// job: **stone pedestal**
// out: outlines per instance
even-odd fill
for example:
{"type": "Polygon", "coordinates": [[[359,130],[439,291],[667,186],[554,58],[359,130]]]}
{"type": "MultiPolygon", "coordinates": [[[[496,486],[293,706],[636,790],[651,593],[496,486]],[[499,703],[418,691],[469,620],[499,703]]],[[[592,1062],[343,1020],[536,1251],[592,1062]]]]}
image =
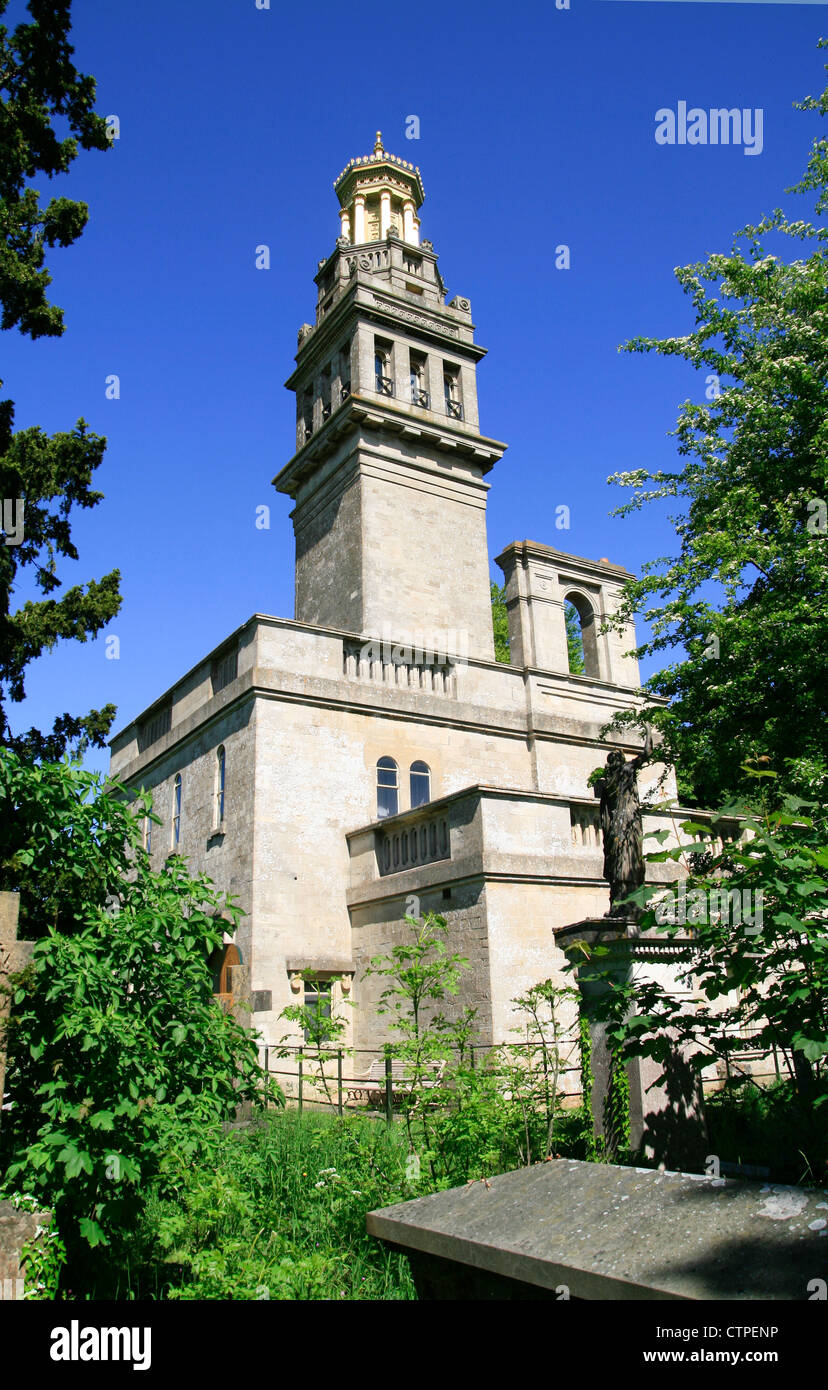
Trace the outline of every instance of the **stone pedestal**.
{"type": "MultiPolygon", "coordinates": [[[[667,1065],[646,1057],[633,1058],[625,1064],[629,1087],[630,1146],[649,1161],[674,1166],[702,1167],[708,1147],[700,1080],[677,1046],[667,1065]]],[[[635,920],[620,918],[589,918],[570,925],[556,935],[556,943],[567,953],[579,940],[589,948],[600,945],[608,948],[608,953],[600,958],[602,969],[610,969],[617,981],[656,979],[673,994],[687,993],[676,977],[692,943],[689,938],[668,938],[653,931],[642,932],[635,920]]],[[[588,961],[585,954],[578,969],[578,982],[590,1028],[593,1076],[592,1109],[596,1135],[607,1139],[604,1108],[610,1082],[611,1057],[607,1042],[605,1024],[594,1018],[596,1002],[607,987],[587,979],[588,961]]]]}
{"type": "Polygon", "coordinates": [[[52,1214],[45,1210],[29,1211],[16,1208],[12,1201],[0,1201],[0,1301],[20,1301],[24,1298],[26,1278],[26,1266],[22,1261],[25,1247],[34,1243],[41,1244],[46,1238],[51,1225],[52,1214]]]}
{"type": "Polygon", "coordinates": [[[19,894],[0,891],[0,1108],[4,1091],[6,1062],[5,1029],[9,1013],[11,1000],[8,985],[9,977],[24,970],[31,958],[35,943],[17,941],[17,928],[19,908],[19,894]]]}

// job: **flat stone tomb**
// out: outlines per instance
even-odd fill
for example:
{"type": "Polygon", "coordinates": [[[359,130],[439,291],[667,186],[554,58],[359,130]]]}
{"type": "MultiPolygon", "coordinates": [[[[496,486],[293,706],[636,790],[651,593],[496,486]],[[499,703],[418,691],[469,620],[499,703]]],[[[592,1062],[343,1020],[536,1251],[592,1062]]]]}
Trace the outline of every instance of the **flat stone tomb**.
{"type": "Polygon", "coordinates": [[[412,1268],[421,1298],[497,1297],[608,1300],[809,1300],[828,1277],[828,1191],[560,1159],[370,1213],[367,1231],[412,1256],[412,1268]]]}

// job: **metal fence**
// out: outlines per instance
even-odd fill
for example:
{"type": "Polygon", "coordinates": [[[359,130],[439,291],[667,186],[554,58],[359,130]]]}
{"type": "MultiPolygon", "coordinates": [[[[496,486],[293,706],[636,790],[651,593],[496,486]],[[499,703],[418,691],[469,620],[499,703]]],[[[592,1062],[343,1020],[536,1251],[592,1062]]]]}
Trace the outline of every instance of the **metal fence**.
{"type": "MultiPolygon", "coordinates": [[[[281,1044],[260,1047],[260,1060],[267,1075],[279,1078],[287,1101],[302,1110],[308,1108],[345,1114],[346,1110],[365,1109],[372,1113],[384,1114],[390,1124],[395,1114],[415,1100],[410,1071],[400,1060],[398,1046],[391,1044],[371,1049],[340,1048],[319,1050],[310,1046],[281,1044]],[[358,1070],[360,1058],[367,1071],[358,1070]]],[[[515,1059],[544,1049],[558,1054],[557,1093],[564,1107],[580,1104],[583,1094],[580,1084],[580,1041],[577,1034],[543,1042],[474,1043],[462,1050],[445,1048],[455,1063],[473,1070],[491,1068],[494,1058],[501,1067],[512,1054],[515,1059]]],[[[752,1030],[719,1038],[717,1050],[711,1049],[710,1066],[718,1066],[718,1076],[702,1076],[702,1088],[706,1093],[738,1080],[762,1087],[783,1075],[779,1052],[752,1046],[752,1030]]],[[[418,1079],[420,1096],[430,1089],[439,1090],[441,1078],[433,1079],[429,1074],[427,1062],[422,1064],[418,1079]]]]}
{"type": "MultiPolygon", "coordinates": [[[[280,1045],[260,1048],[260,1060],[267,1075],[282,1079],[286,1100],[295,1102],[301,1112],[306,1107],[335,1111],[342,1116],[347,1109],[365,1108],[373,1112],[383,1113],[390,1124],[395,1113],[413,1100],[411,1067],[401,1061],[394,1043],[371,1049],[340,1048],[319,1050],[307,1046],[280,1045]],[[351,1059],[366,1058],[367,1071],[359,1073],[351,1059]],[[292,1060],[293,1066],[280,1065],[292,1060]],[[325,1080],[320,1076],[324,1066],[325,1080]]],[[[472,1071],[490,1068],[494,1054],[505,1060],[511,1051],[515,1058],[547,1048],[550,1053],[558,1052],[558,1093],[564,1102],[576,1103],[581,1101],[579,1042],[578,1036],[550,1042],[485,1044],[475,1043],[462,1049],[443,1049],[457,1065],[464,1065],[472,1071]],[[578,1088],[561,1084],[563,1078],[578,1076],[578,1088]],[[570,1061],[573,1050],[579,1059],[573,1066],[570,1061]]],[[[443,1074],[432,1075],[436,1063],[424,1058],[416,1078],[420,1088],[417,1094],[439,1089],[443,1074]]]]}

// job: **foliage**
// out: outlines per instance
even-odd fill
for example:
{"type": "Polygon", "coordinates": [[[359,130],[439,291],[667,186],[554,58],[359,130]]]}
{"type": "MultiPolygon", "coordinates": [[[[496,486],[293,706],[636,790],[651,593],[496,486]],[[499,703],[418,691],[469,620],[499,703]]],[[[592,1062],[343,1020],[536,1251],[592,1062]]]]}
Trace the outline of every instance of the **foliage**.
{"type": "Polygon", "coordinates": [[[710,1149],[723,1162],[763,1168],[777,1181],[796,1184],[826,1181],[825,1155],[828,1151],[828,1106],[815,1111],[809,1104],[804,1104],[789,1080],[781,1079],[765,1088],[736,1072],[723,1088],[705,1096],[705,1113],[710,1149]]]}
{"type": "Polygon", "coordinates": [[[142,812],[149,809],[149,799],[138,798],[132,811],[123,795],[107,794],[102,776],[85,771],[70,761],[32,765],[10,750],[0,748],[0,890],[20,892],[20,935],[34,938],[50,929],[66,935],[78,929],[88,911],[103,910],[109,900],[120,892],[124,880],[141,864],[142,812]]]}
{"type": "MultiPolygon", "coordinates": [[[[303,981],[316,987],[318,1002],[314,1008],[304,1002],[288,1005],[281,1011],[279,1018],[294,1024],[303,1037],[303,1056],[309,1060],[318,1084],[329,1104],[333,1103],[329,1071],[332,1055],[337,1049],[344,1055],[351,1051],[342,1047],[346,1026],[346,1020],[335,1012],[333,997],[334,978],[318,979],[311,970],[302,974],[303,981]],[[330,991],[327,1009],[321,1006],[320,987],[324,985],[329,985],[330,991]]],[[[296,1056],[295,1047],[282,1046],[276,1055],[283,1057],[296,1056]]],[[[282,1044],[287,1043],[289,1034],[281,1039],[282,1044]]]]}
{"type": "MultiPolygon", "coordinates": [[[[639,613],[650,623],[652,636],[638,650],[639,657],[677,655],[648,681],[645,705],[616,717],[614,726],[653,724],[662,734],[664,760],[678,765],[683,793],[710,807],[746,791],[745,762],[765,755],[777,767],[792,759],[793,790],[805,790],[798,764],[828,759],[828,648],[825,638],[828,611],[828,277],[825,250],[828,228],[788,217],[779,209],[738,233],[730,252],[711,254],[705,262],[677,269],[676,277],[694,306],[695,330],[674,338],[635,337],[623,350],[680,358],[705,375],[705,401],[685,401],[675,431],[681,463],[677,468],[617,473],[609,480],[632,489],[631,498],[616,510],[620,516],[669,499],[682,504],[673,520],[679,551],[649,562],[640,578],[629,582],[611,625],[620,631],[639,613]],[[808,254],[785,261],[778,251],[802,243],[808,254]]],[[[818,212],[828,207],[828,141],[815,140],[805,177],[793,192],[816,192],[818,212]]],[[[808,98],[801,107],[827,114],[828,87],[819,99],[808,98]]]]}
{"type": "Polygon", "coordinates": [[[525,1041],[517,1046],[507,1046],[502,1052],[511,1072],[511,1093],[523,1112],[526,1141],[526,1162],[531,1163],[535,1157],[552,1158],[554,1151],[554,1131],[560,1103],[559,1084],[565,1038],[562,1026],[561,1011],[567,1004],[576,1004],[580,991],[570,986],[561,986],[548,979],[537,984],[512,1001],[513,1009],[524,1016],[523,1030],[525,1041]],[[543,1143],[533,1147],[530,1136],[530,1116],[541,1118],[545,1131],[543,1143]]]}
{"type": "Polygon", "coordinates": [[[496,660],[506,664],[510,663],[510,652],[508,618],[505,600],[505,586],[501,586],[492,580],[490,584],[493,624],[495,655],[496,660]]]}
{"type": "Polygon", "coordinates": [[[14,1208],[40,1213],[39,1232],[22,1246],[20,1254],[20,1265],[25,1283],[24,1300],[29,1301],[50,1301],[56,1299],[61,1270],[66,1260],[66,1249],[56,1225],[53,1213],[43,1211],[36,1199],[27,1194],[15,1192],[10,1199],[14,1208]]]}
{"type": "MultiPolygon", "coordinates": [[[[63,311],[47,302],[46,291],[52,279],[44,267],[45,247],[68,246],[78,239],[88,220],[88,205],[60,197],[41,207],[38,192],[26,184],[38,172],[51,177],[68,171],[79,148],[104,150],[110,147],[105,120],[94,112],[95,82],[75,69],[69,40],[71,0],[30,0],[27,7],[34,23],[20,23],[12,32],[0,25],[0,246],[0,302],[3,306],[2,329],[16,327],[33,338],[60,335],[63,330],[63,311]],[[60,139],[56,123],[70,132],[60,139]]],[[[0,15],[8,9],[8,0],[0,0],[0,15]]]]}
{"type": "MultiPolygon", "coordinates": [[[[664,885],[647,884],[631,896],[642,907],[641,929],[654,928],[683,944],[676,957],[681,981],[696,998],[683,998],[656,982],[623,979],[614,967],[610,948],[596,947],[580,969],[582,980],[605,987],[599,1011],[609,1024],[608,1033],[624,1057],[646,1054],[665,1064],[677,1046],[699,1071],[747,1034],[756,1049],[781,1053],[798,1101],[813,1112],[828,1096],[828,820],[824,808],[787,795],[776,809],[770,797],[761,805],[730,805],[720,814],[729,818],[729,838],[722,848],[715,838],[722,828],[686,821],[681,828],[689,838],[686,845],[647,853],[648,864],[685,863],[689,876],[665,896],[664,885]]],[[[653,837],[663,843],[668,832],[658,831],[653,837]]]]}
{"type": "Polygon", "coordinates": [[[585,670],[585,661],[582,632],[579,615],[574,605],[568,599],[564,604],[564,613],[567,643],[569,671],[574,674],[583,674],[585,670]]]}
{"type": "MultiPolygon", "coordinates": [[[[429,912],[420,920],[408,914],[405,919],[409,932],[408,939],[395,945],[389,953],[373,957],[364,976],[378,976],[386,982],[377,1005],[377,1014],[389,1018],[389,1028],[399,1039],[391,1046],[392,1055],[403,1064],[409,1090],[409,1103],[403,1108],[410,1144],[414,1148],[415,1108],[427,1150],[431,1148],[428,1113],[429,1103],[439,1101],[439,1088],[432,1089],[436,1067],[450,1065],[455,1051],[462,1057],[469,1040],[475,1011],[465,1010],[452,1021],[436,1007],[457,994],[462,971],[468,967],[468,960],[457,953],[449,954],[445,943],[449,928],[445,918],[429,912]]],[[[433,1174],[433,1156],[428,1152],[433,1174]]]]}
{"type": "MultiPolygon", "coordinates": [[[[77,560],[69,519],[73,507],[92,508],[103,498],[90,484],[105,450],[105,440],[89,432],[83,419],[71,430],[49,436],[36,426],[14,433],[14,403],[0,400],[0,498],[24,500],[22,543],[0,545],[0,742],[27,756],[56,760],[69,748],[103,747],[116,710],[111,704],[82,716],[60,714],[48,734],[33,728],[17,737],[11,733],[3,704],[23,701],[25,666],[64,639],[85,641],[99,633],[121,608],[118,570],[55,596],[63,581],[57,575],[57,558],[77,560]],[[44,596],[12,611],[12,596],[24,570],[44,596]]],[[[47,301],[50,274],[44,267],[46,247],[71,245],[87,225],[87,205],[58,196],[41,208],[39,193],[27,183],[38,172],[50,177],[68,171],[80,148],[105,150],[110,147],[104,119],[94,113],[95,83],[75,70],[69,38],[71,4],[30,0],[28,8],[34,23],[20,23],[12,32],[0,25],[0,297],[3,329],[17,328],[31,338],[63,334],[63,311],[47,301]]],[[[7,0],[0,0],[0,15],[7,10],[7,0]]]]}
{"type": "Polygon", "coordinates": [[[378,1300],[414,1298],[414,1290],[405,1257],[389,1252],[366,1233],[365,1217],[370,1210],[415,1196],[418,1189],[407,1180],[405,1131],[359,1115],[337,1117],[293,1111],[270,1112],[256,1124],[215,1136],[210,1163],[181,1164],[176,1182],[149,1197],[122,1273],[119,1295],[183,1300],[210,1299],[257,1300],[378,1300]]]}
{"type": "MultiPolygon", "coordinates": [[[[18,983],[8,1035],[8,1088],[15,1099],[0,1128],[0,1166],[11,1189],[23,1180],[42,1205],[53,1207],[72,1262],[83,1263],[85,1245],[113,1244],[112,1259],[141,1206],[142,1190],[178,1158],[188,1162],[203,1151],[210,1126],[233,1115],[241,1101],[278,1100],[279,1092],[265,1084],[252,1035],[213,1001],[209,958],[235,926],[240,912],[204,877],[191,878],[182,860],[171,855],[161,872],[152,872],[145,852],[138,847],[139,820],[87,775],[66,764],[57,780],[75,780],[86,794],[92,788],[93,830],[89,839],[53,822],[51,853],[37,860],[37,842],[15,854],[30,883],[53,874],[93,882],[112,895],[108,909],[92,896],[71,901],[72,922],[50,925],[35,946],[32,963],[18,983]]],[[[12,753],[0,750],[0,765],[10,770],[13,785],[28,782],[29,804],[36,803],[40,788],[54,789],[54,768],[23,768],[12,753]]],[[[49,835],[49,795],[42,797],[43,833],[49,835]]]]}
{"type": "MultiPolygon", "coordinates": [[[[576,992],[545,980],[512,1002],[522,1019],[522,1041],[494,1047],[474,1046],[475,1010],[459,1010],[451,1020],[437,1008],[457,992],[467,960],[447,950],[448,927],[444,918],[431,913],[420,921],[408,916],[409,940],[371,962],[370,972],[386,980],[379,1010],[391,1016],[390,1026],[401,1038],[391,1048],[395,1058],[402,1060],[408,1081],[406,1091],[396,1097],[404,1118],[411,1153],[429,1186],[445,1188],[550,1157],[556,1149],[555,1127],[563,1115],[559,1081],[564,1040],[559,1010],[576,992]],[[439,1084],[435,1084],[434,1069],[438,1062],[443,1065],[439,1084]]],[[[572,1123],[565,1128],[569,1142],[573,1139],[572,1123]]],[[[575,1145],[580,1155],[579,1134],[575,1145]]]]}

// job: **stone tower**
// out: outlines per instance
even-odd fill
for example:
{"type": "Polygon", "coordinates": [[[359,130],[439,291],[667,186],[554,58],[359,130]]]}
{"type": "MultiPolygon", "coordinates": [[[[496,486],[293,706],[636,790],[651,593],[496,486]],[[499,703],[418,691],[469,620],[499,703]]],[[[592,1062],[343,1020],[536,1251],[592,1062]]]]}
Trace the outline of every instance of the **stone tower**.
{"type": "Polygon", "coordinates": [[[420,240],[418,212],[425,197],[419,169],[385,151],[378,131],[373,154],[351,160],[334,184],[340,205],[341,233],[331,254],[318,264],[316,323],[300,328],[296,368],[286,384],[297,396],[297,451],[273,483],[292,498],[296,548],[296,621],[401,642],[420,639],[471,657],[494,659],[486,531],[487,474],[506,446],[479,433],[475,367],[486,351],[475,343],[469,300],[457,296],[448,303],[432,243],[420,240]]]}

